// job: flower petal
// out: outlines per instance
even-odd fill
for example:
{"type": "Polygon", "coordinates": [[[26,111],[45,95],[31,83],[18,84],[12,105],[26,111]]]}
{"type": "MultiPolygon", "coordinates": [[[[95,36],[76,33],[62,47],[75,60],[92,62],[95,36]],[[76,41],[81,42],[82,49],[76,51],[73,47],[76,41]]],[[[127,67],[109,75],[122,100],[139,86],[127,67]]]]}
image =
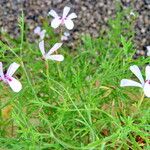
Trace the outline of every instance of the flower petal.
{"type": "Polygon", "coordinates": [[[62,46],[62,43],[56,43],[49,51],[46,55],[48,55],[46,56],[50,55],[57,50],[62,46]]]}
{"type": "Polygon", "coordinates": [[[50,55],[45,57],[47,58],[45,59],[49,59],[57,61],[63,61],[64,60],[64,56],[62,55],[50,55]]]}
{"type": "Polygon", "coordinates": [[[63,18],[65,18],[68,14],[70,10],[70,7],[66,6],[65,5],[63,12],[63,18]]]}
{"type": "Polygon", "coordinates": [[[150,86],[149,82],[146,82],[144,86],[144,92],[145,96],[150,97],[150,86]]]}
{"type": "Polygon", "coordinates": [[[39,44],[39,48],[43,56],[45,55],[44,42],[44,40],[42,40],[39,44]]]}
{"type": "Polygon", "coordinates": [[[143,86],[144,84],[144,80],[142,76],[141,72],[138,66],[134,65],[129,67],[131,68],[130,69],[135,76],[139,79],[142,84],[143,86]]]}
{"type": "Polygon", "coordinates": [[[74,13],[70,13],[72,14],[68,15],[67,19],[72,19],[77,18],[77,15],[74,13]]]}
{"type": "Polygon", "coordinates": [[[149,52],[150,50],[150,46],[148,46],[146,47],[149,52]]]}
{"type": "Polygon", "coordinates": [[[147,56],[150,56],[150,46],[145,47],[147,48],[147,56]]]}
{"type": "Polygon", "coordinates": [[[42,28],[38,26],[38,27],[35,28],[34,31],[35,34],[40,34],[41,29],[42,28]]]}
{"type": "Polygon", "coordinates": [[[68,32],[64,32],[64,36],[69,37],[70,35],[70,33],[68,32]]]}
{"type": "Polygon", "coordinates": [[[45,36],[46,30],[42,30],[39,35],[40,35],[40,39],[43,40],[45,36]]]}
{"type": "Polygon", "coordinates": [[[132,80],[126,79],[122,79],[120,83],[121,88],[122,87],[127,86],[133,86],[142,88],[142,85],[139,83],[132,80]]]}
{"type": "Polygon", "coordinates": [[[74,26],[74,24],[72,20],[70,19],[66,19],[64,22],[66,27],[68,30],[72,30],[74,26]]]}
{"type": "Polygon", "coordinates": [[[0,76],[2,80],[4,77],[3,69],[3,65],[1,61],[0,64],[0,76]]]}
{"type": "Polygon", "coordinates": [[[146,80],[150,80],[150,66],[148,66],[150,65],[146,66],[145,72],[146,76],[146,80]]]}
{"type": "Polygon", "coordinates": [[[61,36],[61,41],[67,41],[68,39],[68,37],[66,36],[61,36]]]}
{"type": "Polygon", "coordinates": [[[14,92],[19,92],[22,88],[22,84],[20,83],[21,82],[16,79],[12,77],[11,78],[12,80],[11,81],[7,80],[7,81],[11,88],[14,92]]]}
{"type": "Polygon", "coordinates": [[[11,64],[8,69],[6,75],[10,77],[14,74],[19,67],[20,65],[14,62],[14,63],[11,64]]]}
{"type": "Polygon", "coordinates": [[[55,18],[58,17],[59,17],[57,13],[53,10],[52,10],[47,14],[50,15],[55,18]]]}
{"type": "Polygon", "coordinates": [[[60,20],[58,17],[54,19],[51,21],[51,27],[55,29],[60,26],[61,22],[61,18],[60,20]]]}

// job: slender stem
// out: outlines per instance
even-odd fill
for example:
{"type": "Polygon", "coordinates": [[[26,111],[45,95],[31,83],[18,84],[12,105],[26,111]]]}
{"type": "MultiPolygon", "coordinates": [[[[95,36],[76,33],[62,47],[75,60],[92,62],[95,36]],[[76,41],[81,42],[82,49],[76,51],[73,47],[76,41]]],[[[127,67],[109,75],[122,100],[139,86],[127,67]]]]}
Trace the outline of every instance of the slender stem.
{"type": "Polygon", "coordinates": [[[36,99],[37,101],[38,99],[38,98],[34,89],[31,82],[25,67],[22,59],[22,54],[24,39],[24,15],[23,10],[21,15],[19,24],[21,32],[21,36],[20,51],[20,57],[18,56],[21,60],[21,63],[24,71],[29,84],[32,90],[32,92],[33,92],[36,99]]]}
{"type": "Polygon", "coordinates": [[[22,59],[22,52],[24,40],[24,13],[22,12],[20,19],[20,23],[21,37],[20,50],[20,56],[22,59]]]}
{"type": "Polygon", "coordinates": [[[56,65],[58,72],[59,77],[61,78],[61,72],[58,62],[56,65]]]}
{"type": "Polygon", "coordinates": [[[63,27],[61,27],[60,29],[59,38],[61,42],[61,38],[63,34],[63,27]]]}
{"type": "Polygon", "coordinates": [[[48,78],[49,76],[49,64],[47,60],[45,62],[46,67],[45,65],[46,69],[46,74],[48,78]]]}
{"type": "Polygon", "coordinates": [[[22,62],[21,61],[22,67],[24,71],[28,82],[32,90],[32,92],[33,92],[36,99],[37,101],[38,99],[38,98],[34,89],[31,82],[26,70],[25,66],[24,65],[23,61],[22,62]]]}
{"type": "Polygon", "coordinates": [[[144,95],[145,97],[144,93],[143,93],[141,98],[139,102],[138,103],[138,107],[139,109],[144,99],[144,95]]]}
{"type": "Polygon", "coordinates": [[[48,84],[49,87],[50,85],[50,84],[49,77],[50,79],[49,72],[49,64],[47,60],[45,60],[46,75],[48,84]]]}
{"type": "Polygon", "coordinates": [[[14,134],[14,121],[12,119],[12,124],[11,133],[12,138],[14,134]]]}
{"type": "Polygon", "coordinates": [[[12,48],[7,45],[5,45],[1,40],[0,42],[0,46],[4,47],[4,48],[9,50],[16,56],[19,61],[21,61],[21,59],[18,54],[15,53],[12,48]]]}
{"type": "MultiPolygon", "coordinates": [[[[60,79],[61,77],[61,71],[59,66],[58,63],[56,65],[58,72],[60,79]]],[[[62,42],[61,39],[63,32],[63,27],[61,27],[60,30],[59,39],[60,37],[60,42],[62,42]]],[[[56,53],[57,55],[57,50],[56,53]]]]}

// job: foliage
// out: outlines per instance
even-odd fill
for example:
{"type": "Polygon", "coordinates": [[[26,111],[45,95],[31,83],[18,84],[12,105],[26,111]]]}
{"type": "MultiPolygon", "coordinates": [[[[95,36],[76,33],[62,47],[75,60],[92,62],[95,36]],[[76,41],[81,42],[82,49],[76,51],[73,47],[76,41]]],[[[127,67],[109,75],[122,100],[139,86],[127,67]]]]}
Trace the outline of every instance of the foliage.
{"type": "MultiPolygon", "coordinates": [[[[3,39],[0,43],[1,51],[1,60],[8,66],[12,61],[21,64],[21,68],[16,75],[23,84],[23,89],[19,94],[13,93],[5,84],[0,84],[0,104],[1,111],[0,120],[1,127],[0,146],[3,149],[12,149],[16,150],[23,149],[34,149],[38,150],[55,149],[91,149],[148,149],[150,145],[149,141],[150,119],[150,102],[148,98],[144,98],[143,102],[139,106],[142,96],[142,92],[137,88],[122,88],[119,86],[121,78],[133,78],[131,73],[128,69],[130,65],[136,64],[142,67],[149,62],[149,58],[140,57],[136,60],[132,59],[135,51],[133,42],[134,32],[132,19],[124,19],[129,15],[129,11],[125,10],[120,10],[116,15],[108,24],[109,28],[107,32],[100,31],[100,38],[94,39],[89,35],[83,36],[81,44],[72,52],[67,48],[61,48],[59,51],[64,54],[65,58],[64,62],[58,62],[48,61],[48,71],[46,65],[42,59],[37,43],[30,43],[25,32],[24,16],[22,15],[19,23],[21,34],[20,39],[12,39],[5,34],[2,35],[3,39]]],[[[44,27],[50,35],[48,47],[60,39],[52,32],[52,30],[45,21],[44,27]]]]}

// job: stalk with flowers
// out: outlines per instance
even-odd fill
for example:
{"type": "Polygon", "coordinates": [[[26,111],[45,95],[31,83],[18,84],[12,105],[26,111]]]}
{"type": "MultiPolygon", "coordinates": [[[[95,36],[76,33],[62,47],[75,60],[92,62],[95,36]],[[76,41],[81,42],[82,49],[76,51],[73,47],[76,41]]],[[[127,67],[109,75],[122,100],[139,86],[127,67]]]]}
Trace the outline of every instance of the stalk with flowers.
{"type": "Polygon", "coordinates": [[[146,149],[149,145],[149,137],[148,133],[149,125],[149,107],[150,87],[149,83],[150,77],[150,73],[149,58],[142,58],[135,60],[132,59],[134,52],[134,45],[131,37],[133,37],[133,29],[129,21],[124,19],[129,12],[119,12],[109,23],[110,30],[106,33],[102,31],[99,38],[95,39],[88,35],[82,36],[82,40],[81,44],[77,46],[75,50],[71,52],[64,47],[68,40],[70,35],[69,31],[74,28],[73,20],[78,16],[74,13],[69,14],[70,8],[65,6],[62,15],[58,15],[53,9],[47,14],[53,17],[51,23],[52,29],[48,26],[44,27],[37,26],[34,30],[34,34],[39,36],[37,42],[31,43],[24,39],[25,35],[21,37],[21,44],[10,41],[5,37],[3,41],[0,41],[0,46],[2,49],[0,67],[0,94],[1,106],[0,122],[1,126],[0,147],[8,149],[129,149],[146,149]],[[52,40],[57,36],[48,37],[49,30],[54,30],[62,28],[60,35],[56,40],[52,40]],[[134,76],[127,70],[128,66],[134,75],[138,78],[140,82],[135,81],[134,76]],[[142,77],[142,71],[145,67],[145,78],[142,77]],[[128,86],[130,88],[121,88],[128,86]],[[133,86],[140,88],[131,88],[133,86]],[[57,69],[60,71],[58,75],[57,69]]]}

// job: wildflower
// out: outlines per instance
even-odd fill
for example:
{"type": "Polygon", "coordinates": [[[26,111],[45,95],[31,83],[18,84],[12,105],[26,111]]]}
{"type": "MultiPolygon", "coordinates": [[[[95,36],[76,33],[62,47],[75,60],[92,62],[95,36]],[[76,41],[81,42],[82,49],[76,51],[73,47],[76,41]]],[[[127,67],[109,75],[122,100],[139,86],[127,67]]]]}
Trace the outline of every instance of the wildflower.
{"type": "Polygon", "coordinates": [[[140,70],[138,67],[139,66],[134,65],[129,67],[131,68],[130,69],[135,76],[139,79],[140,83],[137,82],[132,80],[126,79],[122,79],[120,85],[121,87],[126,86],[132,86],[139,87],[143,89],[144,93],[147,97],[150,97],[150,66],[146,66],[145,72],[146,76],[145,82],[144,80],[140,70]]]}
{"type": "Polygon", "coordinates": [[[62,46],[62,43],[57,43],[50,49],[48,53],[45,52],[44,43],[44,41],[42,41],[39,43],[39,47],[42,54],[44,60],[51,59],[52,60],[59,61],[63,61],[64,59],[63,55],[58,54],[52,55],[53,51],[54,52],[62,46]]]}
{"type": "Polygon", "coordinates": [[[13,76],[13,75],[19,67],[20,65],[16,63],[15,62],[10,65],[6,73],[5,75],[3,71],[3,66],[1,61],[0,64],[0,80],[7,84],[9,84],[9,85],[14,92],[18,92],[22,89],[22,85],[21,84],[18,80],[11,76],[13,76]]]}
{"type": "Polygon", "coordinates": [[[43,40],[45,36],[46,30],[41,30],[41,27],[37,26],[39,27],[37,27],[34,29],[34,33],[38,35],[40,38],[40,40],[43,40]]]}
{"type": "Polygon", "coordinates": [[[150,46],[145,47],[147,48],[147,56],[150,56],[150,46]]]}
{"type": "Polygon", "coordinates": [[[69,32],[64,32],[64,33],[61,37],[61,41],[68,41],[70,34],[69,32]]]}
{"type": "Polygon", "coordinates": [[[55,29],[61,25],[65,25],[68,30],[72,30],[74,26],[74,24],[72,20],[72,19],[77,18],[77,15],[75,13],[71,13],[69,16],[68,14],[70,10],[70,7],[66,7],[68,6],[64,7],[63,13],[62,17],[58,16],[58,14],[53,10],[50,11],[49,14],[50,15],[53,17],[54,17],[54,18],[51,23],[51,26],[55,29]]]}
{"type": "Polygon", "coordinates": [[[61,37],[61,41],[64,42],[64,41],[68,41],[68,37],[63,35],[61,37]]]}

